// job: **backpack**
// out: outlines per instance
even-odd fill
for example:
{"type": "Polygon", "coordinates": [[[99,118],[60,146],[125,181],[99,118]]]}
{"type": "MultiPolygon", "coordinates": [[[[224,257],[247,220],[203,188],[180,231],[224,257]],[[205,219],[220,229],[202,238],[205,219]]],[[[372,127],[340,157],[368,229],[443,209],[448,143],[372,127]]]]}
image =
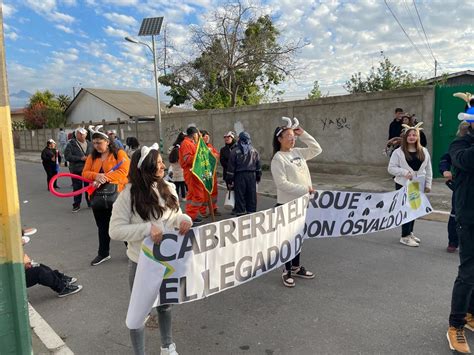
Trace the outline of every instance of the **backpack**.
{"type": "Polygon", "coordinates": [[[179,145],[175,145],[172,149],[170,153],[169,154],[169,162],[173,164],[173,163],[177,163],[179,159],[179,150],[180,146],[179,145]]]}

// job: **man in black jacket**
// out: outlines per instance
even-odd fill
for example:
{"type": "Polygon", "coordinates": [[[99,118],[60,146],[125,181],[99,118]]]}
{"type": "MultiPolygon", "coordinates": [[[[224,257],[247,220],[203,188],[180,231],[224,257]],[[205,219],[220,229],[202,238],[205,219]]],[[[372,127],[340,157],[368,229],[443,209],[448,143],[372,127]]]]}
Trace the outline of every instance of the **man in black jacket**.
{"type": "MultiPolygon", "coordinates": [[[[65,150],[65,157],[69,164],[69,169],[72,174],[81,175],[88,155],[92,152],[93,148],[92,143],[86,139],[87,131],[85,128],[80,127],[75,130],[75,138],[71,139],[68,143],[65,150]]],[[[82,199],[82,194],[74,196],[73,207],[72,212],[79,212],[82,199]]],[[[89,184],[77,179],[72,179],[73,187],[73,191],[77,191],[89,184]]],[[[85,197],[88,204],[87,196],[85,193],[85,197]]]]}
{"type": "Polygon", "coordinates": [[[231,151],[234,147],[236,143],[235,139],[235,135],[233,131],[229,131],[224,137],[225,146],[220,149],[220,162],[223,168],[223,180],[226,181],[226,178],[228,163],[231,151]]]}
{"type": "Polygon", "coordinates": [[[239,141],[232,150],[229,159],[226,180],[229,190],[233,188],[235,195],[235,211],[237,215],[256,212],[257,202],[257,184],[260,180],[262,175],[260,158],[258,153],[251,143],[250,135],[246,132],[239,133],[239,141]]]}
{"type": "Polygon", "coordinates": [[[457,232],[459,239],[459,249],[460,263],[457,277],[454,284],[451,303],[451,312],[449,318],[449,326],[447,335],[449,343],[451,349],[463,353],[471,353],[464,334],[464,327],[470,330],[474,331],[474,237],[474,123],[471,123],[467,134],[454,140],[450,145],[449,152],[452,162],[457,171],[454,191],[457,228],[457,232]]]}

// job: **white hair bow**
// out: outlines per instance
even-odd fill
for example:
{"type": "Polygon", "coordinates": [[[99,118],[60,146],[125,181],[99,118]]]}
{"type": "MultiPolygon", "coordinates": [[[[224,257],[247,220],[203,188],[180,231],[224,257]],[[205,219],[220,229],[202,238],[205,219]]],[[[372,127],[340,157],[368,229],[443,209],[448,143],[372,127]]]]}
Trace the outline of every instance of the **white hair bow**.
{"type": "Polygon", "coordinates": [[[297,118],[295,116],[293,119],[293,124],[291,118],[283,116],[282,119],[287,122],[286,126],[283,126],[277,131],[276,135],[277,137],[282,133],[284,129],[290,129],[288,128],[295,129],[299,127],[299,122],[297,118]]]}
{"type": "Polygon", "coordinates": [[[95,134],[99,134],[100,135],[104,138],[108,140],[109,140],[109,138],[107,134],[99,130],[104,126],[102,125],[98,125],[96,126],[90,125],[88,128],[91,133],[91,136],[95,134]]]}
{"type": "Polygon", "coordinates": [[[141,156],[137,165],[137,166],[140,170],[140,168],[144,160],[150,152],[152,150],[159,150],[159,146],[158,143],[154,143],[151,147],[143,146],[141,149],[141,156]]]}

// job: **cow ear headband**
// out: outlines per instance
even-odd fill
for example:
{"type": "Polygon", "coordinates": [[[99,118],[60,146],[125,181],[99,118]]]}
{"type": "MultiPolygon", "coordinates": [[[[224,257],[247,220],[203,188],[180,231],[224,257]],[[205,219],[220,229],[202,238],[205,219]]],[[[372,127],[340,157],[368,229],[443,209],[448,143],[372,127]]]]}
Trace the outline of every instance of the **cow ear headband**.
{"type": "Polygon", "coordinates": [[[471,93],[467,92],[465,93],[457,92],[459,93],[455,93],[452,95],[461,99],[466,102],[468,109],[464,112],[458,114],[458,119],[461,121],[465,121],[470,123],[474,122],[474,107],[471,107],[470,101],[471,101],[473,97],[471,93]]]}
{"type": "Polygon", "coordinates": [[[158,143],[154,143],[151,147],[143,146],[141,149],[141,156],[138,162],[137,167],[139,170],[144,160],[150,152],[150,151],[155,150],[157,150],[158,152],[159,148],[158,143]]]}
{"type": "Polygon", "coordinates": [[[88,128],[92,136],[95,134],[99,135],[103,138],[109,140],[110,140],[109,136],[105,133],[99,130],[103,128],[103,125],[99,125],[95,126],[91,125],[88,128]]]}
{"type": "Polygon", "coordinates": [[[283,116],[282,119],[287,122],[286,126],[281,126],[274,136],[279,137],[282,132],[287,129],[295,129],[299,127],[299,122],[297,118],[295,116],[293,119],[293,124],[291,118],[283,116]]]}
{"type": "Polygon", "coordinates": [[[419,135],[419,131],[423,130],[424,129],[420,126],[424,123],[423,122],[419,122],[414,126],[410,126],[406,124],[402,124],[403,130],[403,132],[401,133],[405,134],[410,130],[415,130],[419,135]]]}

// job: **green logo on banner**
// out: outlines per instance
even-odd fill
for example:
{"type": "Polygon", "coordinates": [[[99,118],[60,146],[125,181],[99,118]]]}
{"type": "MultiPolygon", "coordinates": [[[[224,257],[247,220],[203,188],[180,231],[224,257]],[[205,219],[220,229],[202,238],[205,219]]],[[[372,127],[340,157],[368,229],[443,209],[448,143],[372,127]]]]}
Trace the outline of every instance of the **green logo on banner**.
{"type": "Polygon", "coordinates": [[[217,165],[217,160],[211,152],[202,138],[200,138],[199,141],[195,157],[194,158],[193,165],[191,170],[195,176],[199,179],[210,195],[213,189],[213,185],[215,173],[217,165]]]}

